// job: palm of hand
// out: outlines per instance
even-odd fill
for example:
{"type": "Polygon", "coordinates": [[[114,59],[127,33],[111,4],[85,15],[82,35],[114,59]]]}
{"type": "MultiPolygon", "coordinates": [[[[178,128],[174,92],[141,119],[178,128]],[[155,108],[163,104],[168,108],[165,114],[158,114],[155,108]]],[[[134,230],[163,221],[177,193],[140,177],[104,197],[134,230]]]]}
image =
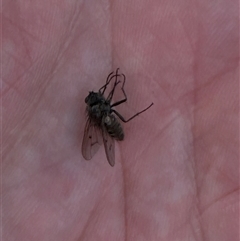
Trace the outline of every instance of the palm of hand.
{"type": "Polygon", "coordinates": [[[239,186],[237,149],[238,137],[235,131],[238,123],[237,104],[238,93],[237,81],[238,61],[236,24],[231,21],[235,13],[230,8],[223,13],[215,9],[212,15],[207,2],[199,7],[183,4],[177,9],[172,8],[171,2],[160,5],[157,1],[136,6],[113,5],[111,9],[97,2],[80,4],[61,1],[57,7],[50,2],[42,3],[43,10],[32,5],[13,8],[17,3],[6,3],[4,7],[4,33],[3,78],[3,160],[3,193],[4,235],[6,240],[106,240],[237,240],[238,202],[239,186]],[[81,139],[85,122],[84,109],[84,99],[88,91],[102,86],[108,72],[112,70],[112,59],[116,60],[115,67],[120,66],[127,76],[126,90],[130,93],[128,104],[119,109],[127,115],[143,107],[147,101],[154,101],[154,107],[142,116],[125,125],[126,140],[116,145],[116,165],[113,169],[108,165],[102,148],[90,162],[83,161],[80,151],[81,139]],[[186,15],[185,8],[191,6],[192,12],[186,15]],[[224,28],[225,21],[232,23],[231,27],[224,28]],[[224,21],[211,22],[215,16],[224,21]]]}

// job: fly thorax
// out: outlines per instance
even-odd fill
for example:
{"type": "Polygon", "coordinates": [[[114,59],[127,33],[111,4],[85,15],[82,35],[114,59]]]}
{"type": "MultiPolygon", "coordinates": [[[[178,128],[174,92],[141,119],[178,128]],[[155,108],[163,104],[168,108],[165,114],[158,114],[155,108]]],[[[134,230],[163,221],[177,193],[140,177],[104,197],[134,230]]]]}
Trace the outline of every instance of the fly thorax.
{"type": "Polygon", "coordinates": [[[88,112],[91,117],[95,119],[97,119],[101,118],[102,114],[101,110],[99,106],[100,105],[92,105],[94,106],[89,106],[88,112]]]}

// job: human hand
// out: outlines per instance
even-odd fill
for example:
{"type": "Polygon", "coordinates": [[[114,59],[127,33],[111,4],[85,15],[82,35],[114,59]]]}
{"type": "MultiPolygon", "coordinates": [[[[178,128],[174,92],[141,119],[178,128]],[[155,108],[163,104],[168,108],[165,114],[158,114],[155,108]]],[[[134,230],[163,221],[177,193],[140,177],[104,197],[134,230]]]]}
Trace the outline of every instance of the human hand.
{"type": "Polygon", "coordinates": [[[6,1],[3,6],[3,169],[3,240],[65,241],[86,240],[168,240],[199,240],[238,241],[239,176],[238,169],[238,75],[238,37],[237,10],[230,1],[197,2],[153,1],[132,2],[124,1],[105,3],[97,1],[76,2],[63,0],[55,2],[51,1],[32,2],[6,1]],[[126,136],[125,141],[116,143],[116,164],[113,169],[107,162],[103,146],[90,162],[85,161],[81,154],[81,140],[86,119],[84,99],[90,90],[98,90],[103,84],[108,73],[117,67],[126,75],[126,91],[128,95],[128,102],[117,109],[126,117],[154,102],[154,106],[145,113],[124,125],[126,136]]]}

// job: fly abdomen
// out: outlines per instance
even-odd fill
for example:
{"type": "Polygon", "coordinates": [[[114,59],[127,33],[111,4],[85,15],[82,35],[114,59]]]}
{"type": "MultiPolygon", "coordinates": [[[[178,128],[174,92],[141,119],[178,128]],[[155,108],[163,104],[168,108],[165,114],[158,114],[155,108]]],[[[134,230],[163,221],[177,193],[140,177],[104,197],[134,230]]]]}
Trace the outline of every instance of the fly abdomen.
{"type": "Polygon", "coordinates": [[[122,141],[124,138],[124,133],[122,127],[118,121],[115,117],[114,115],[109,115],[105,117],[104,121],[105,127],[109,135],[113,138],[119,141],[122,141]]]}

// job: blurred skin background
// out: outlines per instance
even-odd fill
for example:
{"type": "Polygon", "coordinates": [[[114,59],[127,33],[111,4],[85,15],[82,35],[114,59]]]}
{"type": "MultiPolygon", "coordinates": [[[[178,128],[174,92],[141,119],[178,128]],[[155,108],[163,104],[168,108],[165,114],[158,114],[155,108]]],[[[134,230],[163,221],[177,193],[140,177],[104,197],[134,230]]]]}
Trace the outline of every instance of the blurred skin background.
{"type": "MultiPolygon", "coordinates": [[[[186,240],[239,241],[239,135],[238,131],[239,117],[239,49],[238,2],[232,0],[214,1],[160,1],[156,0],[144,1],[102,1],[44,0],[39,2],[26,0],[15,1],[5,0],[2,5],[2,165],[2,238],[7,241],[18,240],[74,241],[87,240],[156,240],[167,241],[186,240]],[[128,102],[116,108],[126,119],[154,101],[154,106],[131,122],[124,124],[125,140],[116,144],[116,163],[113,169],[107,162],[103,146],[91,161],[85,161],[81,154],[81,145],[86,118],[84,100],[90,90],[97,91],[105,82],[107,75],[118,67],[127,76],[125,88],[128,96],[128,102]]],[[[122,98],[119,91],[114,98],[122,98]]]]}

